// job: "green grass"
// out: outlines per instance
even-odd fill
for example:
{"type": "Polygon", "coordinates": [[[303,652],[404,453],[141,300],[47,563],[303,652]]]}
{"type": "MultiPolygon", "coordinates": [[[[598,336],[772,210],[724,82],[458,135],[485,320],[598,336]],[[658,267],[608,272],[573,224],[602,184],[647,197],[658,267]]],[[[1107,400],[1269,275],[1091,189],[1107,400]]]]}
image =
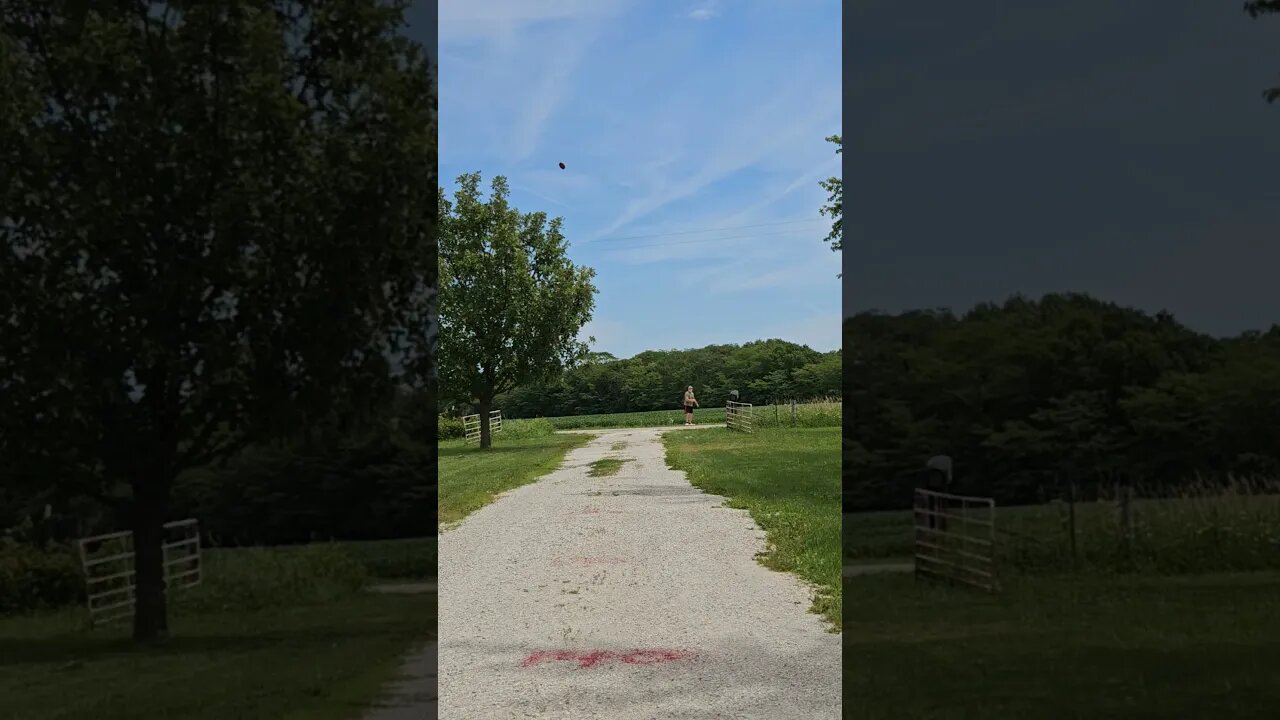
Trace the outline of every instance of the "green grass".
{"type": "Polygon", "coordinates": [[[72,611],[0,619],[0,716],[9,720],[133,720],[137,718],[180,718],[187,720],[358,720],[386,683],[395,678],[403,655],[415,645],[435,637],[436,600],[434,594],[417,596],[356,594],[332,602],[249,612],[173,613],[170,640],[160,647],[138,648],[128,637],[128,627],[82,630],[82,612],[72,611]]]}
{"type": "MultiPolygon", "coordinates": [[[[547,421],[558,430],[569,429],[595,429],[641,427],[659,427],[684,424],[683,409],[639,412],[568,416],[540,419],[547,421]]],[[[795,427],[840,427],[842,414],[840,402],[815,402],[798,404],[795,427]]],[[[755,427],[792,427],[789,405],[776,406],[762,405],[753,408],[752,419],[755,427]]],[[[725,410],[722,406],[695,409],[694,419],[697,424],[725,424],[725,410]]],[[[508,421],[513,423],[526,421],[508,421]]]]}
{"type": "Polygon", "coordinates": [[[927,583],[917,584],[911,576],[870,575],[844,582],[844,717],[868,720],[883,718],[1000,720],[1102,718],[1271,718],[1280,704],[1280,657],[1273,640],[1280,636],[1280,573],[1263,572],[1173,577],[1143,576],[1020,577],[996,597],[927,583]]]}
{"type": "MultiPolygon", "coordinates": [[[[1136,500],[1133,505],[1134,537],[1131,550],[1125,551],[1117,503],[1106,501],[1075,504],[1076,569],[1095,572],[1128,571],[1168,574],[1233,571],[1280,570],[1280,495],[1217,490],[1190,492],[1182,497],[1136,500]]],[[[997,558],[1003,571],[1024,572],[1058,572],[1072,567],[1068,509],[1064,503],[996,508],[997,558]]],[[[850,560],[911,557],[913,540],[911,510],[846,514],[843,555],[850,560]]]]}
{"type": "Polygon", "coordinates": [[[437,537],[423,537],[410,539],[365,541],[348,541],[336,543],[340,549],[365,567],[370,578],[381,580],[416,580],[435,577],[437,564],[437,537]]]}
{"type": "Polygon", "coordinates": [[[726,496],[730,507],[745,508],[766,532],[770,549],[760,560],[769,568],[793,573],[817,586],[812,610],[824,616],[838,631],[841,612],[840,573],[840,428],[762,429],[751,435],[726,431],[677,431],[664,434],[668,465],[686,471],[692,484],[709,493],[726,496]]]}
{"type": "MultiPolygon", "coordinates": [[[[491,502],[501,493],[528,483],[556,469],[568,451],[589,441],[591,436],[583,434],[564,435],[541,434],[524,437],[499,436],[495,436],[492,448],[481,450],[475,445],[466,445],[460,440],[442,441],[439,446],[438,474],[439,480],[439,522],[442,527],[458,522],[470,513],[491,502]]],[[[503,433],[507,433],[508,427],[505,421],[503,433]]]]}
{"type": "Polygon", "coordinates": [[[213,548],[204,552],[202,585],[175,594],[169,608],[171,639],[157,647],[142,648],[131,643],[128,622],[89,631],[82,607],[0,619],[0,717],[21,720],[159,718],[167,717],[216,720],[224,718],[315,720],[357,720],[397,672],[403,656],[415,644],[435,638],[435,596],[375,595],[364,590],[372,577],[424,577],[434,573],[435,537],[397,541],[337,542],[274,548],[213,548]]]}
{"type": "Polygon", "coordinates": [[[614,475],[618,473],[622,467],[628,460],[616,458],[602,458],[591,463],[589,474],[590,477],[606,477],[614,475]]]}

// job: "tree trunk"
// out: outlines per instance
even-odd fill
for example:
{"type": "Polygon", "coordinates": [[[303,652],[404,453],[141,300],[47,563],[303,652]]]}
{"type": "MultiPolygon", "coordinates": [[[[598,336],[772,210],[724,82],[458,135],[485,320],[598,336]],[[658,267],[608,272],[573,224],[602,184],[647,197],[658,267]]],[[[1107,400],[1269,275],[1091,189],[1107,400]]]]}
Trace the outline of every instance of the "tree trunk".
{"type": "Polygon", "coordinates": [[[492,402],[492,397],[486,393],[482,393],[482,396],[478,400],[478,408],[480,428],[479,448],[484,449],[489,448],[491,444],[490,414],[492,402]]]}
{"type": "Polygon", "coordinates": [[[134,480],[134,500],[132,524],[136,590],[133,635],[136,642],[154,642],[166,639],[168,632],[163,550],[165,517],[168,510],[168,479],[158,476],[144,477],[134,480]]]}

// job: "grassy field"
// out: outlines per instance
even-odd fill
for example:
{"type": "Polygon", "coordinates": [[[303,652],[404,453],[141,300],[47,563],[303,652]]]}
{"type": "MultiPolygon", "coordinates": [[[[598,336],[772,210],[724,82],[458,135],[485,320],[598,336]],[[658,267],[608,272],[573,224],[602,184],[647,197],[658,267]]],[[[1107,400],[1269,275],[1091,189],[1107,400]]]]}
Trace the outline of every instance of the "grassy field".
{"type": "Polygon", "coordinates": [[[85,612],[80,608],[0,618],[0,715],[15,720],[117,720],[172,717],[187,720],[358,720],[397,671],[404,653],[436,636],[436,600],[434,595],[379,595],[363,590],[372,576],[420,571],[421,563],[402,558],[430,553],[434,565],[435,538],[373,543],[330,543],[282,549],[220,549],[207,552],[204,585],[175,598],[170,611],[171,640],[156,648],[138,648],[130,641],[128,625],[85,630],[85,612]]]}
{"type": "Polygon", "coordinates": [[[986,720],[1106,718],[1272,718],[1280,704],[1280,657],[1274,642],[1280,635],[1280,573],[1262,572],[1173,577],[1141,576],[1020,577],[996,597],[930,584],[916,584],[910,575],[871,575],[844,582],[844,717],[870,720],[882,718],[942,719],[982,718],[986,720]]]}
{"type": "MultiPolygon", "coordinates": [[[[684,417],[682,409],[642,412],[586,415],[545,418],[557,429],[579,429],[645,427],[658,427],[683,424],[684,417]]],[[[798,403],[795,425],[799,427],[837,427],[841,425],[842,405],[838,402],[798,403]]],[[[789,405],[780,406],[762,405],[753,408],[752,416],[755,427],[787,427],[792,425],[789,405]]],[[[696,408],[694,415],[695,422],[699,424],[725,424],[725,411],[723,407],[696,408]]]]}
{"type": "Polygon", "coordinates": [[[590,441],[589,435],[532,434],[522,437],[518,422],[504,423],[502,434],[495,435],[492,447],[483,451],[460,440],[442,441],[439,445],[438,475],[439,479],[439,521],[442,528],[457,522],[470,513],[492,501],[498,494],[533,481],[555,469],[569,450],[590,441]]]}
{"type": "MultiPolygon", "coordinates": [[[[1168,574],[1233,571],[1280,570],[1280,495],[1216,490],[1212,492],[1196,490],[1181,497],[1135,500],[1132,509],[1134,529],[1131,547],[1126,550],[1116,502],[1078,502],[1075,507],[1076,569],[1099,571],[1124,570],[1168,574]]],[[[1072,568],[1069,512],[1065,503],[996,508],[997,556],[1003,570],[1022,572],[1057,572],[1072,568]]],[[[910,511],[845,514],[844,556],[851,560],[909,557],[912,553],[912,519],[910,511]]]]}
{"type": "Polygon", "coordinates": [[[761,562],[773,569],[792,572],[817,586],[812,610],[823,615],[838,630],[841,615],[840,570],[840,439],[838,427],[823,428],[763,429],[751,434],[705,431],[669,432],[663,436],[669,466],[686,471],[692,484],[707,492],[728,497],[728,506],[746,509],[766,532],[771,549],[761,562]]]}

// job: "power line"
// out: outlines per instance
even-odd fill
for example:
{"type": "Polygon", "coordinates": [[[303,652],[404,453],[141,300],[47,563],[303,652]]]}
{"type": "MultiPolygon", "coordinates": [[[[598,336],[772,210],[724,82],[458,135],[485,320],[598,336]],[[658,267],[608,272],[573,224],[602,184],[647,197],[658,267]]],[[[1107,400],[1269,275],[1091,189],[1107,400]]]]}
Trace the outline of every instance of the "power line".
{"type": "Polygon", "coordinates": [[[583,244],[589,245],[601,242],[615,242],[615,241],[684,235],[733,230],[814,222],[827,222],[825,218],[812,218],[747,225],[722,227],[699,230],[678,231],[666,233],[659,233],[606,238],[593,241],[583,244]]]}

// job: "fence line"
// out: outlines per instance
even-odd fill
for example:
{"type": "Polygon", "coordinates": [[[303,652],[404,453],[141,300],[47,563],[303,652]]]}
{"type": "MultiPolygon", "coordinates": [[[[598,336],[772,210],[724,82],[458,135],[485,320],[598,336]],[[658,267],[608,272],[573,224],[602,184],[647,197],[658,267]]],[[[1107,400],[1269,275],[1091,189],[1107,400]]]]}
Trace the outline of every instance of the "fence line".
{"type": "Polygon", "coordinates": [[[727,401],[725,408],[725,417],[726,427],[731,430],[737,430],[748,433],[752,433],[752,405],[749,403],[744,403],[732,401],[727,401]]]}
{"type": "Polygon", "coordinates": [[[993,592],[999,589],[995,571],[995,503],[993,498],[965,496],[918,488],[914,494],[915,568],[917,577],[931,577],[957,582],[993,592]]]}
{"type": "MultiPolygon", "coordinates": [[[[471,415],[463,416],[462,420],[464,428],[466,443],[479,442],[481,432],[480,427],[480,414],[473,414],[471,415]]],[[[500,432],[502,428],[502,421],[501,410],[491,410],[489,414],[491,434],[500,432]]]]}
{"type": "MultiPolygon", "coordinates": [[[[136,573],[133,531],[123,531],[83,538],[77,542],[86,585],[86,601],[91,628],[132,617],[136,600],[136,573]]],[[[201,545],[197,519],[188,519],[166,523],[163,527],[166,535],[177,536],[162,540],[162,561],[166,589],[184,589],[199,585],[202,580],[201,545]]]]}

